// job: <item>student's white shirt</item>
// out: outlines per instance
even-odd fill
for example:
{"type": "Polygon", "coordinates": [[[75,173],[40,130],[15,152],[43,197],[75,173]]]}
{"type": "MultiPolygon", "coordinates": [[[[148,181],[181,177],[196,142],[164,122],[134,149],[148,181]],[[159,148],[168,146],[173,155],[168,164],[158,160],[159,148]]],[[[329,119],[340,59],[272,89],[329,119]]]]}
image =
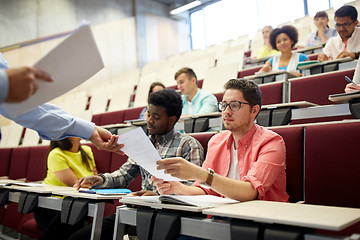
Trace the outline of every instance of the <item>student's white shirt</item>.
{"type": "Polygon", "coordinates": [[[187,113],[188,115],[192,115],[193,114],[192,107],[192,102],[188,101],[188,109],[187,113]]]}
{"type": "MultiPolygon", "coordinates": [[[[336,59],[339,54],[345,49],[345,44],[342,40],[340,36],[338,34],[338,36],[330,38],[323,49],[323,53],[332,59],[336,59]]],[[[352,35],[348,40],[347,43],[347,47],[346,52],[351,52],[360,51],[360,28],[356,27],[352,35]]]]}
{"type": "Polygon", "coordinates": [[[358,59],[358,62],[356,66],[353,78],[353,82],[355,82],[358,86],[360,83],[360,62],[358,59]]]}
{"type": "Polygon", "coordinates": [[[237,149],[236,151],[234,143],[233,141],[231,148],[231,162],[229,172],[227,177],[231,178],[232,179],[238,180],[240,179],[239,177],[238,160],[237,149]]]}

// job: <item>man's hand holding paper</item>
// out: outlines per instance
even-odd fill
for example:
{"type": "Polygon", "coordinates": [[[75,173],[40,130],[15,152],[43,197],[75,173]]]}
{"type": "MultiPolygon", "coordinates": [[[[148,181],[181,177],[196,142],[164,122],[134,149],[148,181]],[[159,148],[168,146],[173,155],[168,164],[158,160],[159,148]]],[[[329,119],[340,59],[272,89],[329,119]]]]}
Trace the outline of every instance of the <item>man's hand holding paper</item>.
{"type": "Polygon", "coordinates": [[[149,173],[157,178],[163,179],[167,181],[179,181],[179,178],[173,177],[169,174],[165,174],[163,170],[158,170],[157,167],[156,162],[162,159],[151,142],[142,129],[139,127],[119,135],[117,143],[122,145],[123,143],[124,147],[120,149],[129,157],[139,165],[149,172],[149,173]]]}

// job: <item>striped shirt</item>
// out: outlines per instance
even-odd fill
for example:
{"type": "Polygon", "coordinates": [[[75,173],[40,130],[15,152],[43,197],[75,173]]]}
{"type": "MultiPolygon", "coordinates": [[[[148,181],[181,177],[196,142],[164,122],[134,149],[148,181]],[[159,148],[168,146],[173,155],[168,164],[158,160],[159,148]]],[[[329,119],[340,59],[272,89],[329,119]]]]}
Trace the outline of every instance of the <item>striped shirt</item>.
{"type": "MultiPolygon", "coordinates": [[[[199,166],[201,166],[204,160],[204,153],[203,148],[199,142],[194,138],[181,133],[177,132],[173,129],[173,130],[161,136],[156,147],[157,150],[162,159],[166,158],[177,157],[181,157],[199,166]]],[[[107,173],[103,174],[105,180],[103,184],[98,188],[120,188],[127,187],[141,172],[142,180],[142,189],[157,192],[156,187],[151,180],[151,174],[144,169],[129,158],[119,169],[111,173],[107,173]]],[[[155,143],[155,136],[150,136],[150,139],[154,145],[155,143]]]]}

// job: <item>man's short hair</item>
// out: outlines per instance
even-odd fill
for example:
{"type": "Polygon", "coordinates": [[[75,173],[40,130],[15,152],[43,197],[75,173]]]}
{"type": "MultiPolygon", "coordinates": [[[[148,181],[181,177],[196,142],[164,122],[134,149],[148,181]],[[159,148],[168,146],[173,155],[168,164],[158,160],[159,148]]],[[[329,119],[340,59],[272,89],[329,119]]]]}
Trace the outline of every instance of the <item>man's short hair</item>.
{"type": "Polygon", "coordinates": [[[350,5],[345,5],[341,7],[335,12],[334,18],[339,17],[350,17],[353,22],[357,21],[358,13],[356,9],[356,8],[350,5]]]}
{"type": "Polygon", "coordinates": [[[250,80],[248,80],[243,78],[239,79],[231,79],[224,85],[225,91],[229,89],[236,89],[241,91],[245,100],[249,103],[251,107],[258,105],[259,105],[261,109],[262,99],[262,94],[257,84],[250,80]]]}
{"type": "Polygon", "coordinates": [[[197,82],[197,77],[194,71],[192,71],[194,70],[188,67],[185,67],[180,69],[175,73],[174,77],[175,81],[176,79],[180,74],[185,73],[188,77],[190,79],[194,77],[196,80],[197,82]]]}
{"type": "Polygon", "coordinates": [[[180,118],[182,112],[182,108],[183,108],[181,96],[175,90],[171,89],[166,89],[151,93],[149,97],[149,104],[157,106],[161,106],[165,108],[168,115],[169,116],[176,116],[177,120],[180,118]]]}
{"type": "Polygon", "coordinates": [[[276,47],[276,39],[279,34],[284,33],[293,41],[293,43],[291,47],[295,47],[294,46],[298,41],[298,32],[296,28],[292,26],[288,25],[286,25],[280,28],[275,28],[270,34],[270,43],[273,49],[278,50],[276,47]]]}

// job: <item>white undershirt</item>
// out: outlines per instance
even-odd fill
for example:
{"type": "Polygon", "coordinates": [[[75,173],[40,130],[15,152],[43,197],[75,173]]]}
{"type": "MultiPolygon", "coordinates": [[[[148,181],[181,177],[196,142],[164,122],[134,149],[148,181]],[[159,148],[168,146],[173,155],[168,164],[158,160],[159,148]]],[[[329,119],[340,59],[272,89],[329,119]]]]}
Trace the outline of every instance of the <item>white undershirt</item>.
{"type": "Polygon", "coordinates": [[[192,115],[193,114],[192,107],[192,102],[188,101],[188,109],[187,113],[188,115],[192,115]]]}
{"type": "Polygon", "coordinates": [[[238,162],[237,153],[237,149],[236,151],[234,143],[233,141],[231,148],[231,162],[229,172],[227,177],[232,178],[230,179],[240,180],[239,175],[238,162]]]}

